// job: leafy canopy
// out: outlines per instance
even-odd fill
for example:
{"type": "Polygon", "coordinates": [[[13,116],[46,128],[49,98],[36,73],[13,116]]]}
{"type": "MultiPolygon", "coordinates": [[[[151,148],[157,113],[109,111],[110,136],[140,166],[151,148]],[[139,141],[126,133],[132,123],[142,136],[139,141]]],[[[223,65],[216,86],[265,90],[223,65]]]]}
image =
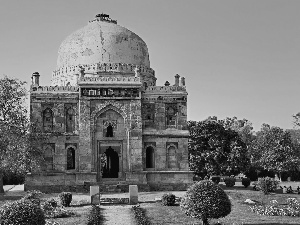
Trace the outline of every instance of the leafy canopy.
{"type": "Polygon", "coordinates": [[[226,129],[220,121],[208,119],[208,120],[198,122],[189,120],[188,125],[190,133],[189,146],[189,156],[190,168],[197,174],[202,176],[215,174],[215,175],[231,173],[238,173],[241,171],[245,171],[249,163],[247,156],[247,151],[245,143],[243,142],[238,133],[230,128],[226,129]]]}

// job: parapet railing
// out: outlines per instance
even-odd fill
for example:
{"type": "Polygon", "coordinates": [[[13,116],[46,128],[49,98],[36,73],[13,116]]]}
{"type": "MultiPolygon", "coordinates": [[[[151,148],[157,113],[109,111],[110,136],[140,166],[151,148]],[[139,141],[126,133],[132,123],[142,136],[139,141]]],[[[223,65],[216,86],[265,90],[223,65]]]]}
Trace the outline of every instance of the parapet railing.
{"type": "Polygon", "coordinates": [[[134,84],[141,84],[140,82],[140,78],[138,77],[116,77],[106,76],[104,77],[83,77],[79,78],[78,83],[78,84],[93,83],[120,83],[125,84],[123,83],[134,84]]]}
{"type": "Polygon", "coordinates": [[[77,86],[31,86],[30,88],[30,92],[61,92],[79,92],[79,87],[77,86]]]}
{"type": "Polygon", "coordinates": [[[184,86],[150,86],[145,89],[145,93],[164,93],[181,92],[186,92],[186,87],[184,86]]]}

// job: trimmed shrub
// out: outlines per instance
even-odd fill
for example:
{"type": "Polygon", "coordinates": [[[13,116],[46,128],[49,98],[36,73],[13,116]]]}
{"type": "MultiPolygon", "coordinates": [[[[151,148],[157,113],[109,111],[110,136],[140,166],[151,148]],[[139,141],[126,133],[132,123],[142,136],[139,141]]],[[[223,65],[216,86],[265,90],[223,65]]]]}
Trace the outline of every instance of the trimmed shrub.
{"type": "Polygon", "coordinates": [[[162,205],[167,206],[171,206],[175,205],[176,196],[174,194],[170,193],[166,194],[165,193],[162,197],[162,205]]]}
{"type": "Polygon", "coordinates": [[[233,187],[235,185],[235,181],[236,181],[234,177],[226,177],[224,180],[226,187],[233,187]]]}
{"type": "Polygon", "coordinates": [[[182,199],[180,205],[182,210],[188,216],[202,220],[203,224],[205,225],[209,224],[207,219],[214,218],[216,219],[227,216],[231,211],[231,203],[227,195],[222,188],[217,185],[211,181],[201,181],[194,184],[188,189],[186,193],[182,199]]]}
{"type": "Polygon", "coordinates": [[[103,222],[103,217],[101,213],[101,210],[99,205],[92,205],[92,209],[89,212],[88,218],[88,222],[87,225],[96,225],[101,224],[102,220],[103,222]]]}
{"type": "Polygon", "coordinates": [[[72,193],[68,192],[64,192],[60,193],[58,197],[60,198],[60,201],[61,205],[66,206],[64,207],[69,207],[72,201],[72,193]]]}
{"type": "Polygon", "coordinates": [[[242,178],[242,185],[246,188],[250,185],[251,181],[249,178],[242,178]]]}
{"type": "Polygon", "coordinates": [[[19,225],[45,225],[46,222],[44,213],[38,204],[36,204],[30,200],[26,199],[23,199],[16,201],[3,205],[0,209],[0,221],[1,225],[12,225],[10,224],[19,225]]]}
{"type": "Polygon", "coordinates": [[[270,192],[275,192],[276,188],[277,189],[279,182],[280,181],[277,181],[272,178],[268,177],[263,177],[265,178],[259,178],[257,184],[258,189],[262,191],[264,194],[268,194],[270,192]]]}
{"type": "Polygon", "coordinates": [[[219,176],[215,176],[211,177],[211,179],[215,184],[219,184],[219,183],[221,179],[219,176]]]}

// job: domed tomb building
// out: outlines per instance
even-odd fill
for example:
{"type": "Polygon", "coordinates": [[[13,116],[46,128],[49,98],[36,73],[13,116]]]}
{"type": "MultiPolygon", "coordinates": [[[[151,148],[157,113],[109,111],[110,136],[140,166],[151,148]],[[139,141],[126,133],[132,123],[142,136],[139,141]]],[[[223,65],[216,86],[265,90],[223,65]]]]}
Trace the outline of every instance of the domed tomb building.
{"type": "Polygon", "coordinates": [[[63,41],[58,51],[57,68],[52,75],[52,86],[39,86],[39,72],[33,73],[30,94],[30,109],[31,121],[37,124],[47,138],[43,145],[45,156],[45,162],[42,167],[26,175],[25,190],[38,189],[45,192],[54,191],[82,191],[87,189],[89,185],[99,184],[104,188],[127,190],[129,184],[137,184],[140,190],[162,190],[169,189],[178,190],[185,189],[192,181],[192,174],[188,166],[188,139],[189,133],[186,126],[187,118],[187,95],[184,78],[176,74],[174,85],[166,81],[165,86],[156,86],[156,79],[154,70],[150,66],[149,55],[147,45],[138,35],[119,25],[106,14],[99,14],[84,27],[73,33],[63,41]]]}

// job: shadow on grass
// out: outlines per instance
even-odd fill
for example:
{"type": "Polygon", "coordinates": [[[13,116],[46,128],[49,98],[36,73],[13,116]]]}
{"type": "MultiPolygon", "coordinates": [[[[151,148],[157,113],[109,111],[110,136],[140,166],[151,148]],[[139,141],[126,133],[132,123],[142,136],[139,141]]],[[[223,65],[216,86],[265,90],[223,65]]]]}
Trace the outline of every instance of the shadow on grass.
{"type": "Polygon", "coordinates": [[[224,190],[253,190],[253,187],[250,186],[246,188],[243,186],[238,186],[228,187],[224,184],[219,184],[221,183],[217,184],[224,190]]]}
{"type": "Polygon", "coordinates": [[[22,198],[24,196],[7,196],[3,195],[2,197],[0,194],[0,201],[13,200],[18,200],[22,198]]]}

